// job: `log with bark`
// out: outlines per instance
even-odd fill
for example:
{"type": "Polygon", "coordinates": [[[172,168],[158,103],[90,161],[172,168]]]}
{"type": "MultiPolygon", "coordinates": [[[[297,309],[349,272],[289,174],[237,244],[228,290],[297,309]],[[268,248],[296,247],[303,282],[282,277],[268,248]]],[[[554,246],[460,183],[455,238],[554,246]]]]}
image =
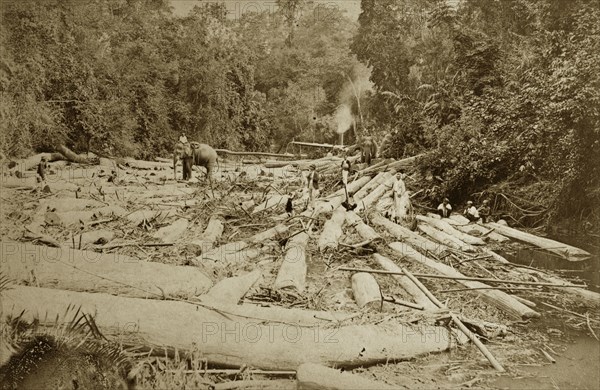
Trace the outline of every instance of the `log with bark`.
{"type": "Polygon", "coordinates": [[[308,243],[309,237],[306,232],[300,232],[289,239],[286,245],[285,254],[274,284],[274,289],[291,288],[300,293],[304,292],[306,285],[306,274],[307,270],[306,259],[306,248],[308,243]]]}
{"type": "Polygon", "coordinates": [[[312,363],[306,363],[299,366],[297,370],[296,377],[297,390],[342,390],[351,389],[374,390],[389,390],[395,388],[384,383],[375,381],[358,375],[340,371],[339,369],[330,368],[325,366],[312,363]]]}
{"type": "Polygon", "coordinates": [[[191,297],[206,292],[212,285],[211,280],[195,267],[183,266],[176,266],[144,261],[115,253],[105,254],[62,247],[57,248],[6,241],[0,242],[3,259],[2,272],[9,278],[23,284],[77,291],[103,292],[132,297],[154,298],[171,297],[191,297]]]}
{"type": "Polygon", "coordinates": [[[276,153],[256,152],[238,152],[232,151],[225,149],[214,149],[219,154],[231,155],[236,156],[253,156],[266,157],[289,158],[305,158],[308,156],[305,154],[298,155],[294,154],[280,154],[276,153]]]}
{"type": "Polygon", "coordinates": [[[389,172],[381,172],[374,177],[357,191],[353,194],[356,201],[362,199],[375,189],[381,184],[389,180],[393,175],[389,172]]]}
{"type": "Polygon", "coordinates": [[[379,226],[387,230],[392,235],[415,248],[416,248],[425,253],[429,252],[438,255],[444,251],[446,247],[440,244],[418,234],[402,226],[390,221],[379,214],[374,213],[369,217],[372,224],[379,226]]]}
{"type": "Polygon", "coordinates": [[[584,250],[553,240],[547,238],[541,237],[506,226],[497,223],[491,222],[483,225],[491,229],[492,228],[503,235],[513,239],[528,243],[551,252],[557,254],[567,260],[572,261],[582,261],[590,258],[591,254],[584,250]]]}
{"type": "MultiPolygon", "coordinates": [[[[420,305],[426,310],[434,310],[438,308],[409,278],[404,275],[394,275],[394,278],[407,293],[412,296],[415,302],[420,305]]],[[[401,268],[388,258],[378,254],[374,254],[373,257],[384,270],[396,272],[401,272],[401,268]]]]}
{"type": "Polygon", "coordinates": [[[359,308],[367,307],[369,309],[381,311],[383,306],[383,302],[380,288],[374,277],[369,273],[359,272],[354,274],[353,274],[351,279],[354,298],[359,308]]]}
{"type": "Polygon", "coordinates": [[[342,226],[345,220],[346,210],[344,207],[340,206],[341,207],[336,208],[332,214],[331,218],[326,221],[324,225],[321,233],[318,240],[318,247],[321,252],[327,249],[336,249],[338,245],[339,240],[343,233],[342,226]]]}
{"type": "MultiPolygon", "coordinates": [[[[121,345],[151,348],[156,350],[173,349],[185,352],[197,351],[197,346],[201,346],[200,357],[212,365],[230,367],[248,366],[268,370],[296,370],[301,364],[309,362],[344,368],[350,368],[404,360],[425,354],[447,350],[454,343],[448,330],[443,327],[398,325],[393,328],[372,325],[324,326],[329,321],[317,321],[315,312],[299,313],[301,318],[312,316],[312,324],[321,326],[304,327],[296,325],[295,314],[298,310],[262,308],[248,308],[220,305],[211,310],[199,305],[182,302],[129,298],[97,293],[93,294],[24,286],[10,286],[1,292],[2,305],[2,322],[9,318],[18,318],[24,322],[39,321],[39,326],[56,326],[57,321],[69,323],[77,312],[91,315],[99,331],[109,339],[118,340],[121,345]],[[271,313],[271,321],[259,313],[271,313]],[[236,316],[244,309],[244,317],[236,316]],[[165,332],[165,328],[177,330],[165,332]]],[[[330,317],[326,311],[323,316],[330,317]]]]}
{"type": "Polygon", "coordinates": [[[481,238],[472,236],[466,233],[460,231],[450,224],[443,219],[437,219],[425,216],[419,215],[416,217],[418,221],[424,222],[448,234],[457,238],[463,242],[472,245],[485,245],[485,242],[481,238]]]}
{"type": "MultiPolygon", "coordinates": [[[[540,317],[540,314],[527,307],[510,295],[502,291],[490,289],[477,290],[484,300],[509,314],[518,318],[527,318],[540,317]]],[[[453,268],[444,264],[435,261],[420,253],[416,250],[405,244],[399,243],[390,243],[389,247],[406,258],[419,264],[423,265],[444,275],[454,277],[463,277],[465,276],[453,268]]],[[[469,288],[490,288],[489,286],[477,281],[461,280],[456,281],[469,288]]]]}

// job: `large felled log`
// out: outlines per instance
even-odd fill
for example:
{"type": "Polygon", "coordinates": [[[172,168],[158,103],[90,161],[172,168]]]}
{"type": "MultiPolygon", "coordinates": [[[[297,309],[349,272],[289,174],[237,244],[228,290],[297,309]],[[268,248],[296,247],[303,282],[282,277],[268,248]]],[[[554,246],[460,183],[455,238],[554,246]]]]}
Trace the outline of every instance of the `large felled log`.
{"type": "MultiPolygon", "coordinates": [[[[518,318],[525,318],[540,317],[540,314],[532,310],[510,295],[502,291],[498,290],[489,289],[489,286],[477,281],[459,280],[456,281],[469,288],[486,288],[477,290],[487,302],[495,306],[509,314],[518,318]]],[[[433,260],[424,255],[407,245],[399,243],[390,243],[389,247],[409,259],[447,276],[458,277],[464,277],[464,275],[451,267],[433,260]]]]}
{"type": "Polygon", "coordinates": [[[159,350],[166,347],[190,352],[194,346],[201,345],[201,358],[206,359],[209,364],[234,367],[245,365],[261,369],[294,370],[302,363],[310,362],[341,367],[353,367],[408,359],[424,354],[443,351],[451,347],[451,336],[446,328],[423,326],[412,328],[401,324],[392,329],[366,325],[355,325],[327,328],[323,326],[311,327],[294,326],[293,312],[274,323],[260,317],[260,313],[272,310],[256,308],[245,314],[253,318],[235,317],[242,308],[221,306],[214,310],[183,302],[140,299],[21,286],[15,286],[0,293],[3,304],[2,320],[19,317],[23,321],[30,322],[38,318],[41,326],[54,326],[57,318],[70,321],[77,311],[94,316],[95,324],[106,338],[116,338],[125,345],[141,345],[159,350]],[[177,329],[177,332],[165,332],[165,329],[177,329]],[[70,304],[72,312],[66,310],[70,304]]]}
{"type": "Polygon", "coordinates": [[[232,151],[225,149],[214,149],[218,154],[222,154],[240,156],[252,156],[269,157],[288,158],[307,157],[307,155],[282,154],[275,153],[257,152],[238,152],[232,151]]]}
{"type": "Polygon", "coordinates": [[[331,218],[325,222],[323,229],[319,237],[318,242],[318,247],[320,251],[328,249],[333,249],[337,248],[339,240],[343,233],[342,228],[345,218],[346,209],[340,206],[333,212],[331,218]]]}
{"type": "Polygon", "coordinates": [[[389,180],[393,175],[389,172],[381,172],[372,179],[367,183],[361,187],[361,189],[355,192],[354,197],[357,201],[362,199],[379,186],[389,180]]]}
{"type": "Polygon", "coordinates": [[[344,390],[351,389],[374,390],[384,390],[393,389],[393,387],[381,382],[374,381],[358,375],[339,371],[339,370],[312,363],[306,363],[297,368],[296,376],[297,390],[344,390]]]}
{"type": "Polygon", "coordinates": [[[385,172],[391,174],[391,176],[363,198],[357,202],[357,207],[355,210],[357,213],[366,209],[377,202],[384,194],[387,191],[392,187],[396,179],[394,176],[395,172],[394,171],[390,172],[385,172]]]}
{"type": "MultiPolygon", "coordinates": [[[[600,293],[581,288],[566,288],[560,292],[564,294],[570,295],[575,299],[580,300],[589,307],[596,307],[600,306],[600,293]]],[[[564,285],[569,283],[569,282],[548,273],[538,271],[528,268],[518,268],[512,271],[514,272],[528,274],[543,281],[551,283],[564,285]]],[[[509,263],[509,261],[500,255],[488,249],[485,253],[491,256],[496,260],[502,263],[509,263]]]]}
{"type": "Polygon", "coordinates": [[[471,223],[466,225],[454,225],[455,228],[465,233],[473,235],[473,232],[480,234],[483,239],[489,238],[489,239],[500,243],[510,241],[508,238],[492,230],[478,224],[471,223]]]}
{"type": "Polygon", "coordinates": [[[362,219],[358,215],[352,211],[348,211],[346,214],[346,222],[350,225],[354,226],[359,234],[363,240],[372,242],[373,241],[381,240],[381,236],[371,227],[364,223],[362,219]]]}
{"type": "Polygon", "coordinates": [[[485,245],[485,242],[481,238],[472,236],[458,230],[446,221],[442,219],[437,219],[420,215],[417,216],[417,220],[424,222],[450,235],[455,237],[464,242],[471,245],[485,245]]]}
{"type": "Polygon", "coordinates": [[[210,303],[222,303],[237,304],[254,284],[262,277],[260,269],[241,276],[233,277],[224,279],[215,284],[207,293],[199,297],[202,301],[210,303]]]}
{"type": "Polygon", "coordinates": [[[570,261],[580,261],[585,260],[591,257],[590,253],[584,250],[550,239],[541,237],[506,226],[494,222],[490,222],[483,225],[489,228],[493,228],[501,234],[510,238],[528,243],[559,255],[564,258],[570,261]]]}
{"type": "Polygon", "coordinates": [[[476,252],[476,249],[472,246],[463,242],[459,239],[455,237],[424,223],[418,224],[418,229],[440,243],[447,246],[451,248],[457,249],[466,252],[476,252]]]}
{"type": "Polygon", "coordinates": [[[445,247],[440,244],[426,238],[402,226],[390,221],[378,214],[375,213],[370,216],[371,223],[386,229],[390,234],[425,253],[430,252],[436,254],[440,254],[444,251],[445,247]]]}
{"type": "Polygon", "coordinates": [[[0,242],[3,261],[2,268],[4,275],[18,282],[43,287],[56,287],[68,290],[102,292],[133,297],[155,298],[168,297],[191,297],[206,292],[212,285],[210,279],[195,267],[175,266],[152,262],[148,262],[118,254],[104,254],[67,248],[56,248],[5,241],[0,242]]]}
{"type": "Polygon", "coordinates": [[[357,304],[361,309],[365,307],[381,311],[383,302],[380,287],[371,273],[359,272],[352,275],[352,290],[357,304]]]}
{"type": "MultiPolygon", "coordinates": [[[[371,177],[367,176],[362,177],[358,179],[348,183],[347,190],[349,195],[355,193],[364,186],[371,181],[371,177]]],[[[347,191],[343,188],[341,188],[326,198],[328,199],[330,198],[345,197],[347,191]]]]}
{"type": "Polygon", "coordinates": [[[89,157],[76,154],[64,145],[60,145],[58,148],[59,152],[66,157],[66,159],[72,162],[83,164],[95,164],[99,161],[97,157],[89,157]]]}
{"type": "Polygon", "coordinates": [[[221,236],[224,230],[223,222],[216,216],[211,216],[208,223],[206,228],[203,233],[201,238],[197,240],[192,241],[192,244],[200,247],[203,253],[210,250],[213,248],[214,244],[221,236]]]}
{"type": "Polygon", "coordinates": [[[24,172],[32,169],[36,167],[40,162],[42,157],[46,158],[48,162],[62,160],[66,158],[60,153],[41,153],[19,160],[11,162],[13,166],[9,170],[13,172],[24,172]]]}
{"type": "Polygon", "coordinates": [[[261,232],[243,241],[231,242],[216,248],[205,251],[195,259],[197,263],[215,262],[222,265],[233,264],[239,264],[257,257],[260,253],[260,249],[250,245],[253,244],[259,244],[265,241],[280,237],[288,231],[288,227],[280,224],[263,232],[261,232]]]}
{"type": "MultiPolygon", "coordinates": [[[[409,278],[404,275],[394,275],[394,278],[407,293],[412,296],[416,303],[422,306],[427,310],[434,310],[438,308],[409,278]]],[[[393,261],[388,258],[378,254],[374,254],[373,257],[384,270],[395,272],[402,272],[401,268],[396,265],[393,261]]]]}
{"type": "Polygon", "coordinates": [[[309,238],[308,233],[302,232],[295,235],[288,240],[285,253],[282,264],[278,272],[274,285],[274,289],[293,288],[298,292],[303,294],[306,284],[306,274],[307,270],[306,259],[306,248],[309,238]]]}
{"type": "Polygon", "coordinates": [[[162,242],[167,243],[172,243],[179,239],[186,230],[189,222],[186,218],[180,218],[173,223],[167,226],[162,227],[157,231],[153,235],[154,238],[162,242]]]}

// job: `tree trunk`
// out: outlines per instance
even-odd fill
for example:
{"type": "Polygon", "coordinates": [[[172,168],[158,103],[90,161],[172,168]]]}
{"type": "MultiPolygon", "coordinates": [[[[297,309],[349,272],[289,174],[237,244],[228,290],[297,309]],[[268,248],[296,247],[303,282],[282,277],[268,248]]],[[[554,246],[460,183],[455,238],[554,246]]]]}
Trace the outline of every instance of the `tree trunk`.
{"type": "Polygon", "coordinates": [[[77,312],[93,315],[95,324],[105,337],[117,340],[124,345],[151,348],[156,350],[173,349],[188,352],[201,345],[202,358],[212,365],[234,367],[247,366],[268,370],[295,370],[303,363],[309,362],[345,368],[364,366],[409,359],[425,354],[447,350],[451,345],[451,335],[445,327],[421,326],[413,328],[401,324],[392,329],[371,325],[353,325],[337,327],[324,327],[328,322],[309,317],[332,317],[326,313],[293,310],[223,305],[211,309],[183,302],[141,299],[118,297],[106,294],[94,294],[21,286],[12,286],[0,293],[4,310],[2,320],[15,317],[27,322],[38,319],[41,326],[56,326],[57,318],[69,322],[77,312]],[[322,326],[305,327],[299,326],[302,318],[307,318],[312,325],[321,324],[322,326]],[[71,311],[66,310],[70,304],[71,311]]]}
{"type": "Polygon", "coordinates": [[[357,201],[357,207],[355,210],[357,213],[364,210],[368,208],[380,199],[386,191],[390,189],[393,185],[396,179],[394,176],[394,172],[385,172],[390,174],[389,178],[382,183],[376,188],[371,192],[359,201],[357,201]]]}
{"type": "Polygon", "coordinates": [[[343,233],[342,226],[345,220],[346,209],[341,206],[334,210],[330,219],[326,221],[324,225],[318,241],[318,247],[321,252],[329,248],[332,249],[336,249],[338,245],[339,240],[343,233]]]}
{"type": "Polygon", "coordinates": [[[187,229],[188,225],[188,220],[185,218],[180,218],[170,225],[162,227],[157,231],[152,236],[160,242],[169,243],[173,243],[179,239],[183,235],[187,229]]]}
{"type": "Polygon", "coordinates": [[[417,218],[420,221],[427,223],[432,226],[468,244],[473,245],[485,245],[485,242],[481,238],[472,236],[458,230],[444,220],[419,215],[417,218]]]}
{"type": "Polygon", "coordinates": [[[306,259],[306,248],[309,238],[308,233],[302,232],[290,238],[287,243],[284,258],[274,283],[274,288],[279,289],[292,287],[299,293],[304,293],[306,285],[306,274],[307,270],[306,259]]]}
{"type": "Polygon", "coordinates": [[[60,145],[58,148],[60,153],[69,161],[82,164],[94,164],[98,162],[98,158],[90,158],[79,155],[75,153],[68,148],[64,145],[60,145]]]}
{"type": "Polygon", "coordinates": [[[337,369],[331,368],[316,364],[310,363],[306,363],[298,367],[296,375],[297,390],[342,390],[351,389],[374,390],[387,390],[396,388],[383,383],[371,380],[361,376],[347,372],[343,372],[337,369]]]}
{"type": "Polygon", "coordinates": [[[115,253],[107,254],[64,248],[56,248],[5,241],[1,242],[3,258],[3,273],[9,278],[21,283],[43,287],[56,287],[76,291],[102,292],[124,296],[149,298],[178,297],[184,296],[189,298],[206,291],[213,285],[210,279],[195,267],[175,266],[152,262],[148,262],[115,253]]]}
{"type": "Polygon", "coordinates": [[[221,236],[223,232],[224,228],[223,224],[217,217],[211,216],[208,223],[206,228],[203,233],[201,239],[192,241],[193,245],[200,247],[201,251],[204,252],[211,250],[213,248],[214,244],[221,236]]]}
{"type": "Polygon", "coordinates": [[[352,275],[352,288],[355,300],[359,308],[363,309],[366,305],[370,309],[381,311],[383,303],[380,287],[371,273],[359,272],[352,275]]]}
{"type": "Polygon", "coordinates": [[[227,303],[237,305],[239,302],[253,285],[260,279],[262,275],[260,270],[256,270],[241,276],[227,278],[222,280],[217,283],[205,294],[199,297],[203,302],[212,303],[227,303]]]}
{"type": "Polygon", "coordinates": [[[508,238],[492,230],[478,224],[471,223],[467,225],[455,225],[454,227],[461,232],[470,234],[473,231],[477,232],[482,235],[482,239],[488,238],[493,241],[499,242],[501,243],[510,241],[508,238]]]}
{"type": "Polygon", "coordinates": [[[582,261],[591,257],[590,253],[586,251],[557,241],[537,236],[506,226],[492,222],[484,224],[486,227],[494,229],[501,234],[510,238],[528,243],[557,254],[570,261],[582,261]]]}
{"type": "MultiPolygon", "coordinates": [[[[525,318],[540,317],[540,314],[527,307],[510,295],[500,290],[486,289],[484,290],[477,290],[478,294],[482,294],[483,299],[509,314],[518,318],[525,318]]],[[[465,276],[453,268],[444,264],[435,261],[421,254],[409,246],[398,243],[392,243],[388,246],[410,260],[434,270],[444,275],[454,277],[463,277],[465,276]]],[[[469,288],[489,288],[489,286],[477,281],[458,280],[456,281],[469,288]]]]}
{"type": "MultiPolygon", "coordinates": [[[[394,275],[393,277],[408,294],[411,295],[416,303],[424,307],[425,310],[436,310],[437,306],[407,277],[404,275],[394,275]]],[[[402,271],[393,261],[388,258],[378,254],[373,254],[374,258],[381,267],[385,270],[395,272],[400,272],[402,271]]]]}
{"type": "Polygon", "coordinates": [[[437,255],[441,254],[446,247],[418,234],[402,226],[390,221],[378,214],[372,214],[369,219],[373,224],[384,228],[391,234],[402,241],[415,247],[426,253],[428,251],[437,255]]]}
{"type": "Polygon", "coordinates": [[[355,227],[357,231],[363,240],[371,242],[381,240],[381,236],[371,227],[364,223],[360,217],[356,213],[352,211],[348,211],[346,214],[346,223],[355,227]]]}
{"type": "Polygon", "coordinates": [[[420,223],[422,224],[418,224],[418,229],[442,244],[454,249],[460,250],[464,252],[476,252],[475,248],[463,242],[459,239],[455,237],[424,223],[420,223]]]}

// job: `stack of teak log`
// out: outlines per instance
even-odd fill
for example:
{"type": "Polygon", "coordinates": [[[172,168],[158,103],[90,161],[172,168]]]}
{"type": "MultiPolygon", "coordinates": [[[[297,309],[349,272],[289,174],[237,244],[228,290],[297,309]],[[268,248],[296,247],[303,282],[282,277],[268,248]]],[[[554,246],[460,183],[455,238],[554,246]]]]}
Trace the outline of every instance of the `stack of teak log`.
{"type": "MultiPolygon", "coordinates": [[[[349,212],[343,205],[347,190],[326,191],[313,206],[290,217],[281,211],[287,195],[274,192],[257,202],[240,196],[239,208],[247,215],[272,224],[247,238],[222,240],[228,222],[216,214],[211,217],[199,237],[188,237],[193,224],[184,212],[191,207],[201,207],[193,197],[194,190],[178,182],[160,182],[143,174],[145,163],[132,161],[130,186],[104,182],[100,190],[75,185],[49,197],[38,201],[22,239],[39,245],[2,238],[3,275],[13,281],[9,289],[1,289],[3,319],[17,317],[51,326],[59,319],[71,318],[73,309],[93,315],[98,329],[107,337],[117,339],[124,344],[188,351],[199,345],[204,358],[211,365],[269,370],[289,370],[296,374],[297,388],[386,388],[386,384],[337,370],[408,359],[420,355],[443,351],[471,339],[498,371],[504,369],[478,337],[492,329],[506,329],[502,326],[464,317],[452,312],[422,282],[435,278],[455,281],[510,316],[523,320],[540,316],[533,303],[494,286],[532,285],[547,288],[557,288],[589,306],[598,306],[600,295],[551,275],[528,268],[512,267],[512,279],[469,277],[442,260],[448,256],[477,265],[483,259],[509,264],[507,260],[488,248],[490,242],[501,244],[514,240],[529,243],[575,262],[591,255],[578,248],[542,238],[497,223],[473,224],[458,216],[442,220],[434,215],[418,215],[416,232],[383,216],[394,207],[392,188],[401,177],[396,173],[410,169],[417,157],[401,160],[382,160],[367,168],[352,157],[357,167],[347,187],[358,207],[349,212]],[[301,296],[307,291],[310,252],[324,256],[341,250],[341,240],[349,228],[360,237],[351,249],[371,248],[370,262],[380,268],[339,268],[339,272],[347,272],[358,311],[307,310],[239,304],[251,289],[264,283],[265,274],[258,261],[271,246],[284,243],[276,275],[269,289],[290,291],[301,296]],[[389,300],[410,310],[446,316],[454,327],[419,324],[418,331],[409,323],[395,323],[393,329],[379,324],[368,324],[355,320],[366,311],[380,311],[389,300]],[[144,247],[168,245],[191,249],[195,254],[185,267],[151,262],[109,251],[128,246],[144,247]],[[126,223],[131,230],[159,221],[162,226],[151,233],[151,244],[115,239],[114,232],[96,225],[115,222],[126,223]],[[383,291],[375,278],[377,274],[390,274],[410,301],[392,298],[394,291],[383,291]],[[50,235],[53,227],[69,227],[81,226],[82,234],[65,241],[50,235]],[[245,269],[252,269],[217,281],[210,269],[245,269]],[[411,266],[428,269],[426,273],[409,272],[411,266]],[[315,221],[323,222],[321,229],[315,228],[315,221]],[[536,282],[525,281],[535,275],[536,282]],[[156,195],[149,199],[144,192],[156,195]]],[[[267,169],[285,168],[273,176],[273,182],[287,180],[285,166],[305,170],[313,163],[321,174],[337,175],[341,158],[328,157],[317,160],[269,161],[263,165],[267,169]]]]}

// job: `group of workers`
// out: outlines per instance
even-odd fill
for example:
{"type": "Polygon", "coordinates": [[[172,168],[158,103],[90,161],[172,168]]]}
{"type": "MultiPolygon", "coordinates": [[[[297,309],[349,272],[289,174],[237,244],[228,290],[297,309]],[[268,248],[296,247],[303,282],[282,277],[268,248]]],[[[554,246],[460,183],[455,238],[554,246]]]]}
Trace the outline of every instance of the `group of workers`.
{"type": "MultiPolygon", "coordinates": [[[[489,221],[491,210],[489,204],[489,200],[484,200],[479,208],[475,207],[474,203],[470,200],[469,200],[463,214],[470,222],[477,222],[480,220],[484,223],[489,221]]],[[[453,210],[448,198],[444,198],[442,202],[437,209],[438,214],[443,218],[449,218],[453,210]]]]}

